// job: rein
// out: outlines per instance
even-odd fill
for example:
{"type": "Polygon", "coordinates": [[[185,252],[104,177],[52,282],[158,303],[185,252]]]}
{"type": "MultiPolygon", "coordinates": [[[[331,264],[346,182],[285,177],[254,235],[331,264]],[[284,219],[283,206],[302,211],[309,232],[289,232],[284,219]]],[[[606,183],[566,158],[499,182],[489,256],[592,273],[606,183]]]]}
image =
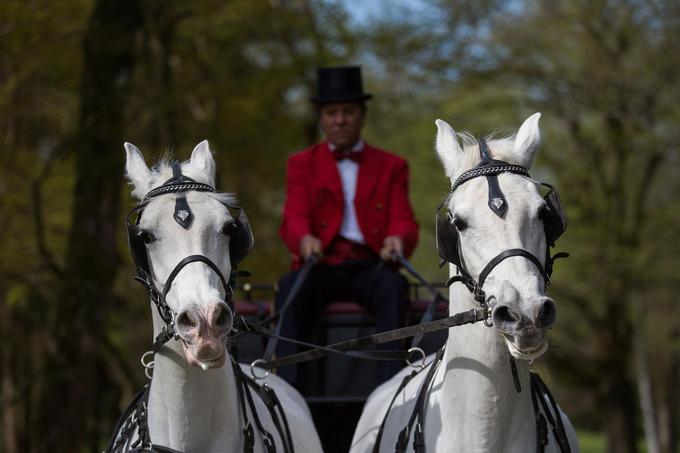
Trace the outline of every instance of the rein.
{"type": "MultiPolygon", "coordinates": [[[[471,324],[485,320],[489,314],[486,308],[478,308],[458,313],[445,318],[424,323],[339,342],[326,346],[320,346],[277,336],[278,340],[287,341],[297,344],[314,348],[310,350],[267,361],[255,361],[253,365],[267,370],[303,362],[335,354],[348,356],[354,358],[361,358],[395,360],[408,360],[414,349],[407,351],[357,351],[364,348],[393,341],[425,334],[466,324],[471,324]]],[[[244,320],[240,320],[242,324],[247,331],[241,332],[253,333],[268,337],[273,337],[273,332],[257,324],[251,324],[244,320]]]]}

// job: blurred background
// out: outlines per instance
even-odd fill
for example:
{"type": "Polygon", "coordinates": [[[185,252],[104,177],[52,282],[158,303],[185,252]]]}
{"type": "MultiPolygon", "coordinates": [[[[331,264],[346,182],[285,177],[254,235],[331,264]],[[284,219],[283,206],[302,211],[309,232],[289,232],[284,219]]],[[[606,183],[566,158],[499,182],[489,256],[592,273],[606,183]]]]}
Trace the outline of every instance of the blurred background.
{"type": "Polygon", "coordinates": [[[680,2],[673,0],[456,0],[335,0],[1,0],[0,13],[0,452],[101,452],[115,422],[134,392],[147,380],[137,359],[151,344],[150,312],[146,292],[130,278],[134,273],[124,233],[124,215],[133,204],[124,174],[124,140],[138,145],[150,164],[168,151],[185,160],[198,142],[208,138],[218,163],[218,189],[235,192],[248,213],[256,238],[256,248],[241,268],[251,271],[253,282],[274,283],[288,268],[289,259],[277,233],[283,201],[286,157],[319,139],[314,113],[307,100],[319,65],[361,64],[366,90],[376,96],[368,105],[366,140],[410,160],[411,196],[422,234],[413,262],[432,282],[445,280],[434,249],[434,210],[449,186],[434,152],[435,118],[446,119],[458,132],[513,134],[528,115],[540,110],[544,145],[534,164],[533,176],[559,187],[570,225],[556,249],[572,256],[557,263],[551,290],[559,305],[558,323],[550,334],[551,348],[536,366],[579,431],[584,451],[676,453],[680,447],[680,319],[674,287],[679,283],[680,221],[680,2]]]}

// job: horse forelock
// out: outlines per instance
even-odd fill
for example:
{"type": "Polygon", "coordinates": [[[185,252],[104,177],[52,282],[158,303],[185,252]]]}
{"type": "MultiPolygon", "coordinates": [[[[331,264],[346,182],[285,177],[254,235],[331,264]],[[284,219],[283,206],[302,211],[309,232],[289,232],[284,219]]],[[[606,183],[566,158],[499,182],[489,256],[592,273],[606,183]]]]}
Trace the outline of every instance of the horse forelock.
{"type": "MultiPolygon", "coordinates": [[[[171,154],[165,154],[151,169],[151,179],[150,188],[157,188],[173,177],[172,165],[173,161],[171,154]]],[[[192,165],[191,161],[187,160],[180,164],[183,175],[193,179],[198,182],[210,185],[214,187],[214,181],[212,175],[207,174],[203,169],[198,169],[192,165]]]]}
{"type": "MultiPolygon", "coordinates": [[[[151,169],[151,177],[148,185],[149,189],[144,193],[137,194],[132,193],[141,199],[148,191],[163,185],[167,181],[173,177],[172,165],[173,161],[172,157],[169,152],[161,158],[151,169]]],[[[181,163],[182,174],[197,181],[214,187],[214,181],[211,176],[205,172],[192,166],[190,160],[181,163]]],[[[228,206],[238,206],[238,201],[234,193],[212,192],[203,192],[208,196],[228,206]]]]}
{"type": "MultiPolygon", "coordinates": [[[[486,140],[492,158],[514,164],[522,164],[518,160],[515,152],[513,151],[514,147],[515,135],[496,137],[493,133],[483,138],[486,140]]],[[[452,180],[455,180],[459,175],[475,166],[481,162],[478,139],[473,135],[468,132],[461,132],[457,134],[462,143],[464,154],[465,152],[465,160],[452,180]]]]}

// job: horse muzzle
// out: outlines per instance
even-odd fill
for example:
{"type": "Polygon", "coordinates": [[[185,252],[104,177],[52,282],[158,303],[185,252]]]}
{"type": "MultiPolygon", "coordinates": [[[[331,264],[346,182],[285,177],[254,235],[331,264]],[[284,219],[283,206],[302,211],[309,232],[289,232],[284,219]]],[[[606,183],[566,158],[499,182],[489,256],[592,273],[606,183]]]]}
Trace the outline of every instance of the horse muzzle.
{"type": "Polygon", "coordinates": [[[230,307],[224,302],[219,302],[205,307],[194,306],[176,315],[176,328],[182,344],[188,364],[205,369],[222,367],[226,360],[226,339],[233,326],[233,313],[230,307]]]}
{"type": "Polygon", "coordinates": [[[503,336],[510,353],[517,359],[526,360],[534,360],[545,352],[548,347],[546,332],[554,323],[556,319],[556,304],[550,297],[541,296],[521,305],[517,300],[510,302],[500,302],[493,306],[491,315],[494,326],[503,336]]]}

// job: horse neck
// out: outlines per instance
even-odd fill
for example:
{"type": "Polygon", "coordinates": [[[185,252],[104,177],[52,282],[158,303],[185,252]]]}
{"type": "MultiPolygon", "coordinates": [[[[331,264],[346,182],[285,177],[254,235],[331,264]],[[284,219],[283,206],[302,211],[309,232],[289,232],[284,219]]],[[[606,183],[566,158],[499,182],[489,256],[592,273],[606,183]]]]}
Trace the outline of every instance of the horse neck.
{"type": "MultiPolygon", "coordinates": [[[[516,391],[510,364],[510,355],[503,340],[496,331],[480,323],[450,329],[444,357],[445,371],[442,386],[442,418],[444,435],[450,437],[451,445],[465,445],[471,451],[476,451],[474,447],[481,451],[517,451],[517,439],[525,439],[529,437],[526,433],[535,429],[529,384],[529,367],[524,361],[515,361],[521,386],[521,394],[516,391]]],[[[454,284],[450,291],[450,314],[478,307],[471,294],[464,285],[454,284]]]]}
{"type": "MultiPolygon", "coordinates": [[[[149,399],[149,426],[152,443],[188,453],[195,452],[238,451],[242,427],[235,377],[229,359],[223,368],[204,370],[191,366],[187,363],[180,342],[171,339],[155,356],[153,374],[149,399]]],[[[160,333],[165,324],[152,304],[154,331],[154,338],[160,333]]]]}

